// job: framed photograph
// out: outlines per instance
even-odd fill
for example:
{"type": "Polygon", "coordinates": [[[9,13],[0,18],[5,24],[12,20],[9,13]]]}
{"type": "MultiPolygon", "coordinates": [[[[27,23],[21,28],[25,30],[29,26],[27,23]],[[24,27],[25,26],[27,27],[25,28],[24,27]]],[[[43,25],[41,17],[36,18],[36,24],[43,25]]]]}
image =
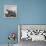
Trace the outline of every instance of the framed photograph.
{"type": "Polygon", "coordinates": [[[29,24],[31,25],[27,24],[23,24],[21,25],[22,24],[18,25],[18,31],[20,32],[17,32],[21,34],[19,35],[20,37],[19,38],[21,42],[21,40],[25,40],[38,41],[46,41],[46,25],[33,25],[29,24]]]}
{"type": "Polygon", "coordinates": [[[9,18],[13,17],[16,17],[17,15],[17,5],[4,5],[4,17],[11,17],[9,18]]]}

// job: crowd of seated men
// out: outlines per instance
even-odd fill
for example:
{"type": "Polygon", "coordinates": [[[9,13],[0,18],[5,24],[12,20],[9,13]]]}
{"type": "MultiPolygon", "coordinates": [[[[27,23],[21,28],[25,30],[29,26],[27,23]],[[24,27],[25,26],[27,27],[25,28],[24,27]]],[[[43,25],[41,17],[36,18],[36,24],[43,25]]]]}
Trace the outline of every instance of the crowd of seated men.
{"type": "Polygon", "coordinates": [[[35,29],[37,30],[31,30],[33,31],[29,30],[27,31],[32,33],[29,34],[34,35],[32,34],[37,35],[43,35],[45,38],[46,41],[46,30],[39,30],[35,29]]]}
{"type": "Polygon", "coordinates": [[[26,29],[28,30],[21,30],[22,34],[21,32],[22,36],[21,34],[21,39],[24,38],[29,39],[27,38],[32,38],[30,37],[32,34],[33,37],[38,36],[38,35],[44,37],[46,41],[46,30],[41,30],[35,29],[37,30],[32,30],[26,29]],[[33,35],[34,35],[35,36],[33,36],[33,35]]]}

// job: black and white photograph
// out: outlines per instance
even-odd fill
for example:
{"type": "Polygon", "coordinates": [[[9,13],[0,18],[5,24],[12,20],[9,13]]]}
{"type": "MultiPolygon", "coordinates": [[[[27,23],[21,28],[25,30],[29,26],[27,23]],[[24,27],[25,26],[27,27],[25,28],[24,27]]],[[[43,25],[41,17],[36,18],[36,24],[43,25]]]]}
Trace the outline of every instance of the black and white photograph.
{"type": "Polygon", "coordinates": [[[4,5],[4,16],[7,17],[16,17],[17,15],[17,5],[4,5]]]}
{"type": "Polygon", "coordinates": [[[21,24],[19,25],[18,26],[18,32],[19,30],[18,34],[19,33],[18,37],[19,37],[20,46],[31,46],[38,45],[39,45],[39,46],[44,44],[42,43],[46,43],[46,25],[37,25],[25,24],[21,24]]]}

